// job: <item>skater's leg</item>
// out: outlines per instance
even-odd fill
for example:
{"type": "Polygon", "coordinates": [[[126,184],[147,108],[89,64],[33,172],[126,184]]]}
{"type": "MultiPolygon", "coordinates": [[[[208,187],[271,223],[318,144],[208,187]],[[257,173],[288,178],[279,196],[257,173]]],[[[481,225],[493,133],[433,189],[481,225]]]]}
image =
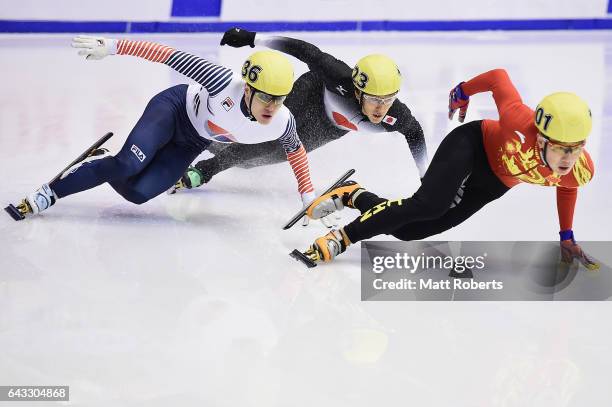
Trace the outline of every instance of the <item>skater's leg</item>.
{"type": "MultiPolygon", "coordinates": [[[[480,122],[472,122],[454,129],[443,141],[436,152],[418,190],[411,198],[392,200],[387,200],[378,203],[368,209],[357,219],[343,228],[352,243],[381,234],[389,234],[406,224],[438,218],[445,214],[449,209],[458,190],[462,184],[472,172],[476,151],[473,143],[474,133],[481,134],[480,122]]],[[[360,196],[356,199],[355,206],[365,210],[365,205],[360,206],[360,196]]],[[[375,197],[369,196],[372,202],[376,201],[375,197]]]]}
{"type": "Polygon", "coordinates": [[[438,234],[455,227],[469,218],[483,207],[490,202],[499,198],[507,192],[508,188],[500,182],[498,182],[485,189],[481,188],[474,190],[470,190],[469,185],[466,188],[459,204],[449,209],[442,217],[435,219],[415,222],[406,224],[392,233],[391,234],[398,239],[406,241],[417,240],[423,239],[438,234]]]}
{"type": "Polygon", "coordinates": [[[185,171],[193,160],[199,155],[200,151],[186,148],[170,142],[155,154],[155,160],[142,171],[136,175],[126,180],[111,181],[110,184],[115,190],[127,200],[136,204],[141,204],[149,200],[162,193],[172,186],[175,182],[185,171]]]}
{"type": "Polygon", "coordinates": [[[109,156],[83,164],[73,172],[68,174],[49,185],[59,199],[60,198],[95,187],[105,182],[111,182],[129,178],[144,170],[153,160],[157,151],[169,142],[173,136],[176,122],[174,110],[170,108],[167,99],[164,95],[165,91],[151,99],[141,117],[131,132],[119,153],[114,156],[109,156]]]}

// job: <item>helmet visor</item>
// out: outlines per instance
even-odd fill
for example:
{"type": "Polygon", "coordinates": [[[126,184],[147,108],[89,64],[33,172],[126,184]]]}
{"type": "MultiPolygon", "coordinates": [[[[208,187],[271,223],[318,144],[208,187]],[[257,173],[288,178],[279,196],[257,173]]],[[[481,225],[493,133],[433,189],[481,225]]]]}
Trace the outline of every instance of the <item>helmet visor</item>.
{"type": "Polygon", "coordinates": [[[547,137],[549,146],[549,150],[557,154],[562,155],[568,154],[571,156],[579,156],[582,152],[585,146],[585,142],[567,144],[565,143],[559,143],[554,141],[547,137]]]}
{"type": "Polygon", "coordinates": [[[284,102],[287,96],[286,95],[282,96],[274,96],[264,92],[259,91],[254,89],[254,96],[260,101],[266,105],[268,105],[272,103],[276,105],[282,105],[284,102]]]}
{"type": "Polygon", "coordinates": [[[388,106],[393,104],[397,97],[397,93],[387,96],[384,97],[372,95],[364,93],[363,96],[363,100],[369,103],[380,105],[388,106]]]}

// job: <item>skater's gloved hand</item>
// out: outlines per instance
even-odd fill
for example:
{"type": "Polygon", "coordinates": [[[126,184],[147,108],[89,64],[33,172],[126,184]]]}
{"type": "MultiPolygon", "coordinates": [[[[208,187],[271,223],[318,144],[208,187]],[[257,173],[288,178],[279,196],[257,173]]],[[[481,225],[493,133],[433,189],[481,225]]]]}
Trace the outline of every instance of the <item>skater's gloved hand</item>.
{"type": "Polygon", "coordinates": [[[561,257],[563,263],[571,264],[575,258],[586,268],[591,271],[600,269],[600,265],[584,252],[574,239],[572,230],[560,231],[561,243],[560,241],[561,257]]]}
{"type": "Polygon", "coordinates": [[[184,174],[182,178],[181,178],[185,188],[189,189],[198,187],[207,182],[204,178],[204,173],[196,167],[192,167],[190,166],[184,174]]]}
{"type": "MultiPolygon", "coordinates": [[[[325,227],[330,228],[337,226],[340,219],[339,214],[335,213],[322,217],[317,218],[325,227]]],[[[306,208],[315,200],[316,196],[314,192],[310,192],[306,193],[301,194],[302,201],[304,206],[302,207],[306,208]]],[[[310,222],[308,216],[304,216],[302,219],[302,226],[308,226],[310,222]]]]}
{"type": "Polygon", "coordinates": [[[254,42],[256,34],[257,33],[246,30],[238,28],[233,28],[226,31],[223,36],[221,40],[220,45],[228,45],[237,48],[249,45],[252,49],[255,45],[254,42]]]}
{"type": "Polygon", "coordinates": [[[459,122],[463,123],[465,119],[469,103],[469,97],[463,91],[461,85],[465,82],[462,82],[459,84],[450,91],[449,96],[448,114],[449,120],[452,120],[455,113],[459,108],[459,113],[458,118],[459,122]]]}
{"type": "Polygon", "coordinates": [[[80,49],[77,54],[84,57],[88,60],[100,60],[107,56],[116,54],[117,50],[117,40],[100,37],[81,35],[78,36],[73,38],[71,47],[80,49]]]}
{"type": "Polygon", "coordinates": [[[177,193],[176,192],[181,189],[189,189],[198,187],[202,185],[207,182],[204,175],[201,170],[196,167],[190,166],[185,172],[181,178],[176,182],[174,186],[170,188],[166,193],[171,194],[177,193]]]}

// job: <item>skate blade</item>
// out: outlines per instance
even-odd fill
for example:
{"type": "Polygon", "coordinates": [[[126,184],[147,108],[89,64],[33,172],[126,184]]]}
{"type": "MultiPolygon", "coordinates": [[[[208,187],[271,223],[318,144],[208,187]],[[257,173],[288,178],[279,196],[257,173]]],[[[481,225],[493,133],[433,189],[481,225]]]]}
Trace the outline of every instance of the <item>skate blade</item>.
{"type": "Polygon", "coordinates": [[[14,205],[10,204],[8,206],[3,209],[16,221],[19,221],[25,219],[25,217],[14,205]]]}
{"type": "Polygon", "coordinates": [[[294,249],[289,255],[296,260],[301,262],[307,266],[309,268],[313,268],[317,266],[316,262],[311,259],[303,253],[296,249],[294,249]]]}
{"type": "MultiPolygon", "coordinates": [[[[340,184],[345,181],[355,173],[355,169],[350,169],[344,174],[335,182],[323,193],[317,197],[317,198],[331,191],[335,188],[340,184]]],[[[292,218],[289,221],[283,228],[283,230],[287,230],[297,223],[306,214],[307,208],[303,208],[292,218]]]]}

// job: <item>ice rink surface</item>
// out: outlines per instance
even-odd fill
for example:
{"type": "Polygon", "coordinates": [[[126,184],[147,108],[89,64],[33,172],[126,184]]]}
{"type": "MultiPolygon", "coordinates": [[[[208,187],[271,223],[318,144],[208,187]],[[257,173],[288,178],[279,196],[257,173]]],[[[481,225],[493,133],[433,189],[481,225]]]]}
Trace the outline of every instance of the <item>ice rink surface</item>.
{"type": "MultiPolygon", "coordinates": [[[[230,168],[201,189],[160,197],[140,206],[126,202],[107,185],[63,199],[42,216],[17,223],[3,213],[0,226],[0,385],[70,385],[71,406],[285,406],[427,406],[486,407],[603,406],[612,403],[608,374],[612,369],[610,346],[612,308],[609,302],[360,302],[360,249],[353,246],[334,263],[309,271],[286,255],[294,248],[304,248],[327,230],[318,224],[281,231],[282,224],[301,206],[289,164],[285,163],[247,170],[230,168]]],[[[595,123],[587,147],[597,167],[593,181],[580,190],[573,227],[578,240],[611,240],[612,175],[610,135],[612,116],[612,32],[483,32],[475,33],[346,33],[286,34],[310,41],[351,65],[368,52],[386,53],[397,61],[405,77],[400,96],[423,126],[431,158],[439,142],[458,123],[446,120],[449,88],[491,68],[505,67],[528,105],[533,106],[546,94],[562,90],[576,92],[589,102],[595,123]]],[[[118,150],[152,95],[185,79],[166,66],[131,57],[110,57],[102,61],[83,61],[70,46],[70,35],[0,35],[0,57],[3,75],[0,96],[0,203],[14,202],[41,185],[107,130],[116,133],[109,143],[112,153],[118,150]]],[[[398,134],[350,134],[309,154],[314,187],[323,187],[349,167],[357,169],[356,181],[385,197],[409,197],[419,185],[418,175],[404,138],[398,134]]],[[[558,224],[554,189],[521,184],[464,223],[432,240],[557,240],[558,224]]],[[[157,41],[204,57],[237,70],[251,49],[218,48],[220,34],[132,36],[157,41]]],[[[490,93],[472,97],[467,120],[498,117],[490,93]]],[[[357,213],[344,210],[342,223],[352,220],[357,213]]],[[[305,72],[306,66],[295,60],[296,72],[305,72]]]]}

